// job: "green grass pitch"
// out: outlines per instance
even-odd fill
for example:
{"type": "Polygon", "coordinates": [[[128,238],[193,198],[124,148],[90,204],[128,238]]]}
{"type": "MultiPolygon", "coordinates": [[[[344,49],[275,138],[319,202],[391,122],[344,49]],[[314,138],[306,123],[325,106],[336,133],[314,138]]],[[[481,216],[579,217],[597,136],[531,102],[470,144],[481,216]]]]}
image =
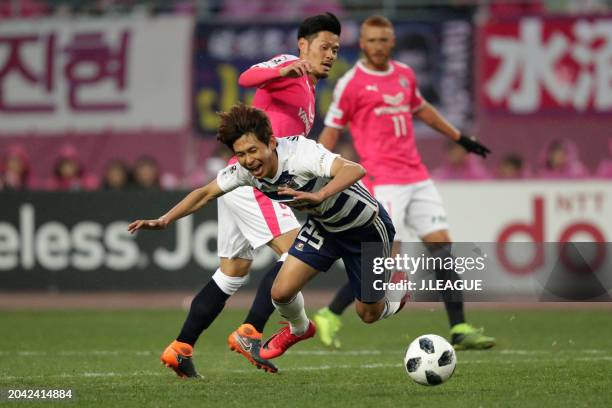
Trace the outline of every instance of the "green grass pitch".
{"type": "MultiPolygon", "coordinates": [[[[291,407],[295,406],[442,407],[612,407],[612,314],[610,310],[500,311],[475,311],[467,313],[470,321],[498,338],[498,346],[490,351],[459,352],[455,374],[448,382],[434,388],[415,384],[405,374],[402,361],[405,348],[414,337],[427,333],[448,334],[444,313],[440,311],[407,310],[392,318],[370,326],[360,323],[352,312],[346,313],[342,335],[344,349],[338,352],[329,351],[314,339],[300,344],[277,360],[281,373],[276,375],[257,370],[226,347],[225,337],[244,318],[244,312],[227,309],[202,337],[196,349],[195,362],[204,380],[181,380],[159,363],[159,353],[177,333],[185,315],[184,311],[42,312],[0,312],[0,405],[18,407],[59,405],[63,406],[142,407],[242,406],[291,407]],[[6,397],[7,390],[15,388],[72,389],[74,400],[70,402],[9,402],[6,397]]],[[[277,328],[275,315],[267,328],[268,334],[277,328]]]]}

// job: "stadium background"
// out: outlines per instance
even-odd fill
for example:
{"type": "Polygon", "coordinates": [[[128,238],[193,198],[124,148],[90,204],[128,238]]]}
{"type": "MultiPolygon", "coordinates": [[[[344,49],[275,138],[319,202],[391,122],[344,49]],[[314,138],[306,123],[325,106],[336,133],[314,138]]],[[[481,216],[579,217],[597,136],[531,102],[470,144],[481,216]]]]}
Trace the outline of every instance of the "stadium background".
{"type": "MultiPolygon", "coordinates": [[[[418,146],[443,196],[454,240],[493,243],[509,240],[555,242],[567,240],[609,242],[612,233],[612,11],[609,1],[478,1],[474,0],[408,1],[192,1],[118,0],[92,1],[35,0],[0,0],[0,308],[6,327],[19,327],[48,309],[68,310],[78,317],[81,309],[176,309],[184,306],[216,269],[216,209],[213,205],[164,232],[127,235],[127,223],[134,218],[158,216],[191,188],[206,183],[225,162],[228,154],[215,142],[216,113],[240,100],[248,102],[254,93],[238,88],[237,77],[246,67],[281,53],[295,53],[295,27],[304,15],[330,10],[338,14],[343,24],[340,55],[329,78],[317,86],[317,122],[310,136],[317,138],[337,80],[358,58],[359,21],[372,13],[386,14],[396,23],[397,44],[395,58],[414,67],[423,94],[457,126],[477,136],[495,152],[486,161],[466,156],[422,125],[416,128],[418,146]],[[124,186],[106,178],[110,163],[119,161],[135,171],[124,186]],[[546,166],[551,145],[563,145],[566,163],[555,170],[546,166]],[[9,157],[18,157],[28,171],[17,181],[7,175],[9,157]],[[69,180],[56,178],[59,164],[71,160],[80,170],[69,180]],[[40,311],[12,316],[8,309],[40,311]],[[148,167],[138,177],[135,166],[148,167]]],[[[323,305],[344,277],[340,268],[315,280],[307,298],[311,307],[323,305]]],[[[241,311],[247,305],[258,279],[272,263],[272,254],[265,250],[255,263],[250,283],[229,305],[241,311]]],[[[520,308],[560,307],[566,311],[609,307],[589,304],[533,305],[520,308]]],[[[586,326],[612,326],[608,315],[593,313],[593,320],[579,320],[586,326]]],[[[499,272],[519,287],[528,274],[514,274],[510,270],[499,272]]],[[[348,133],[339,148],[343,155],[353,156],[348,133]]],[[[493,322],[505,315],[494,310],[482,320],[493,322]]],[[[177,312],[170,333],[178,327],[184,312],[177,312]]],[[[438,305],[425,304],[414,308],[440,310],[438,305]]],[[[545,328],[548,317],[530,323],[545,328]]],[[[222,314],[219,325],[231,325],[222,314]]],[[[504,311],[520,305],[505,304],[504,311]]]]}
{"type": "MultiPolygon", "coordinates": [[[[318,136],[336,81],[358,58],[358,19],[377,9],[363,2],[295,3],[275,10],[268,1],[241,8],[239,2],[154,2],[134,1],[78,2],[4,1],[0,29],[0,167],[6,174],[9,155],[23,157],[28,174],[21,184],[11,184],[8,173],[3,177],[0,267],[0,290],[85,291],[110,290],[193,290],[216,269],[215,242],[216,211],[213,206],[165,233],[141,234],[133,241],[123,227],[133,218],[158,216],[187,190],[209,181],[224,164],[228,153],[215,141],[216,113],[240,100],[249,101],[254,91],[240,89],[236,77],[249,66],[283,52],[295,53],[295,29],[299,14],[329,7],[343,17],[340,57],[329,78],[317,86],[317,123],[310,137],[318,136]],[[121,161],[128,168],[145,158],[152,162],[150,177],[135,174],[125,185],[115,184],[105,174],[110,162],[121,161]],[[81,172],[61,180],[55,176],[61,160],[75,161],[81,172]],[[250,23],[253,14],[263,17],[257,25],[250,23]]],[[[479,136],[495,153],[486,160],[466,155],[417,121],[418,146],[443,195],[455,241],[498,242],[508,228],[531,227],[509,238],[536,241],[582,240],[608,242],[612,233],[612,207],[609,184],[612,177],[612,105],[610,13],[603,2],[518,2],[440,2],[426,8],[427,2],[397,2],[394,7],[378,10],[396,17],[396,58],[414,67],[423,94],[460,128],[479,136]],[[555,170],[545,166],[548,151],[554,142],[566,145],[566,163],[555,170]],[[508,171],[502,164],[509,154],[518,159],[519,166],[508,171]],[[581,4],[581,15],[571,11],[581,4]]],[[[272,258],[268,251],[256,263],[255,276],[265,270],[272,258]]],[[[348,133],[338,151],[354,158],[348,133]]],[[[336,273],[314,283],[323,287],[337,284],[336,273]]]]}

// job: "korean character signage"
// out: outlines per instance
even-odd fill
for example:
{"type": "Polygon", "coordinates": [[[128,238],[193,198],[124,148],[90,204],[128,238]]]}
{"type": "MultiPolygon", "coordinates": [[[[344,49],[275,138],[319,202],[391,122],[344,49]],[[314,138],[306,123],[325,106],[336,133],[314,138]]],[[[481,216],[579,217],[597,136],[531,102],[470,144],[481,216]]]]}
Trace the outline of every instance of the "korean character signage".
{"type": "Polygon", "coordinates": [[[0,134],[76,132],[95,132],[107,129],[129,131],[143,129],[175,130],[189,126],[190,50],[193,25],[190,17],[165,17],[156,19],[138,18],[75,20],[42,20],[34,24],[28,21],[15,21],[3,23],[0,27],[0,134]]]}

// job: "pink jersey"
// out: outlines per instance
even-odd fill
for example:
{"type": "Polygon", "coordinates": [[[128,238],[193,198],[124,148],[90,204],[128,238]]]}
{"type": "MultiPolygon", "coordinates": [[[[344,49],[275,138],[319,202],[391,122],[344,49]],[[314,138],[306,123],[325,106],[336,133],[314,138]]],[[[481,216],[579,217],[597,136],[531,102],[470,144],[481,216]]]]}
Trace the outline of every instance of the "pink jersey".
{"type": "Polygon", "coordinates": [[[283,137],[297,135],[307,136],[313,125],[315,114],[315,88],[308,76],[303,76],[296,78],[280,77],[280,69],[295,62],[299,58],[291,55],[280,55],[268,61],[256,64],[242,74],[239,79],[239,84],[244,87],[258,87],[252,105],[265,111],[270,119],[275,137],[283,137]]]}
{"type": "Polygon", "coordinates": [[[360,61],[339,80],[334,91],[334,98],[325,120],[325,126],[341,129],[348,124],[351,132],[356,150],[373,184],[403,184],[419,182],[428,179],[429,175],[418,152],[413,131],[413,113],[423,107],[425,102],[419,91],[413,69],[397,61],[391,61],[388,71],[374,71],[367,68],[360,61]]]}

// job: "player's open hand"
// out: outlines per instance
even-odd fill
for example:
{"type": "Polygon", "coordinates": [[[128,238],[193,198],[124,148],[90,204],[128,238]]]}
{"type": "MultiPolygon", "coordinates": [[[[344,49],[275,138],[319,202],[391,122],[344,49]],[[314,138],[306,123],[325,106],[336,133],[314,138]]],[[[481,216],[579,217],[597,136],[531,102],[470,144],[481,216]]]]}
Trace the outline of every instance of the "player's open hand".
{"type": "Polygon", "coordinates": [[[312,71],[312,66],[308,61],[302,60],[298,60],[293,63],[287,66],[280,69],[280,75],[283,77],[297,78],[306,75],[312,71]]]}
{"type": "MultiPolygon", "coordinates": [[[[306,205],[317,204],[322,203],[323,199],[318,193],[314,193],[296,190],[288,187],[280,187],[277,192],[282,195],[292,196],[296,202],[303,203],[306,205]]],[[[287,203],[289,205],[295,208],[299,208],[297,206],[287,203]]]]}
{"type": "Polygon", "coordinates": [[[132,233],[132,234],[141,229],[152,230],[157,230],[166,229],[167,223],[159,218],[154,220],[138,220],[134,221],[128,225],[128,232],[132,233]]]}

